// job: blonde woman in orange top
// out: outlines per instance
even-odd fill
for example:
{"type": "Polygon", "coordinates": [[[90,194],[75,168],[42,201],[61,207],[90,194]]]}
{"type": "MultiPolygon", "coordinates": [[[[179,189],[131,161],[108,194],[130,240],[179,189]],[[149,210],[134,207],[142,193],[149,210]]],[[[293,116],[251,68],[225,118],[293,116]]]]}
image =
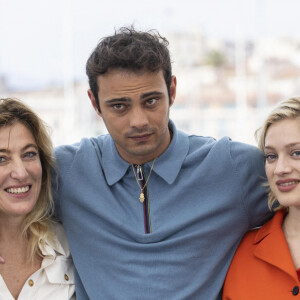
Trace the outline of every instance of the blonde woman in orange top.
{"type": "Polygon", "coordinates": [[[223,293],[223,300],[273,300],[300,299],[300,219],[300,98],[292,98],[279,104],[268,117],[263,126],[257,133],[259,147],[265,154],[265,167],[269,189],[269,208],[276,212],[272,219],[259,229],[249,232],[243,239],[236,252],[226,278],[223,293]]]}

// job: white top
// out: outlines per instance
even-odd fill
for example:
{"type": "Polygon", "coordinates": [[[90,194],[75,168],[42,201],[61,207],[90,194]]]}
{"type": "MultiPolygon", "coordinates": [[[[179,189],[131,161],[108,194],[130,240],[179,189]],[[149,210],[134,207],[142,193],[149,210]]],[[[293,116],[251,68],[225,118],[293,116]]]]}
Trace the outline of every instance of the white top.
{"type": "MultiPolygon", "coordinates": [[[[38,270],[28,278],[19,295],[18,300],[64,300],[75,299],[74,270],[73,264],[64,229],[60,224],[56,224],[51,227],[56,235],[58,241],[54,244],[46,241],[44,247],[39,241],[39,247],[44,257],[40,269],[38,270]]],[[[9,291],[1,275],[0,276],[0,300],[15,300],[9,291]]]]}

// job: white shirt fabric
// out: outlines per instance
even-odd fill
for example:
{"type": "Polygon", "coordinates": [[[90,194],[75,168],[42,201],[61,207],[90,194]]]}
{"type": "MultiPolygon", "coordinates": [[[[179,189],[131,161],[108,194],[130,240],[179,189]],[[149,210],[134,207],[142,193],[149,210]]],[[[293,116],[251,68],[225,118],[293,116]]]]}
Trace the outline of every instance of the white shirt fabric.
{"type": "MultiPolygon", "coordinates": [[[[19,295],[18,300],[75,300],[74,269],[72,260],[64,229],[60,224],[56,224],[50,227],[54,232],[57,239],[55,243],[51,243],[50,241],[45,241],[44,246],[39,241],[39,247],[44,257],[40,269],[38,270],[29,277],[23,287],[19,295]]],[[[0,276],[0,300],[15,300],[8,289],[1,275],[0,276]]]]}

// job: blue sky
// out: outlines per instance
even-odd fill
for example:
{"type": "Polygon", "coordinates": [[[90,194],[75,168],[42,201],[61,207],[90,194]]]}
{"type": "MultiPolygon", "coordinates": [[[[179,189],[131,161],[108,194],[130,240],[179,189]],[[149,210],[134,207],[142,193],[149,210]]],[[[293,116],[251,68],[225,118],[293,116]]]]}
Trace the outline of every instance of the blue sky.
{"type": "Polygon", "coordinates": [[[85,63],[88,56],[101,37],[112,33],[114,29],[124,25],[134,24],[139,29],[150,29],[155,28],[164,34],[173,31],[179,31],[183,32],[196,27],[200,28],[205,35],[229,39],[234,39],[237,34],[253,39],[266,36],[278,36],[282,35],[300,37],[299,22],[300,0],[172,0],[130,1],[74,0],[0,0],[0,74],[5,76],[9,85],[18,88],[32,88],[63,81],[64,67],[67,63],[77,79],[85,78],[85,63]]]}

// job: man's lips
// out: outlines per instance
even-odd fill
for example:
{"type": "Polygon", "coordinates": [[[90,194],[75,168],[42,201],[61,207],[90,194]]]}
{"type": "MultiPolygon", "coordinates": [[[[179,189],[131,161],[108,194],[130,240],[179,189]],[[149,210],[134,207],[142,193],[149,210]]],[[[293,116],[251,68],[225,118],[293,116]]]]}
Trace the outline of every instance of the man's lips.
{"type": "Polygon", "coordinates": [[[133,135],[129,136],[129,138],[135,141],[140,142],[146,141],[151,137],[152,133],[147,133],[145,134],[133,135]]]}

